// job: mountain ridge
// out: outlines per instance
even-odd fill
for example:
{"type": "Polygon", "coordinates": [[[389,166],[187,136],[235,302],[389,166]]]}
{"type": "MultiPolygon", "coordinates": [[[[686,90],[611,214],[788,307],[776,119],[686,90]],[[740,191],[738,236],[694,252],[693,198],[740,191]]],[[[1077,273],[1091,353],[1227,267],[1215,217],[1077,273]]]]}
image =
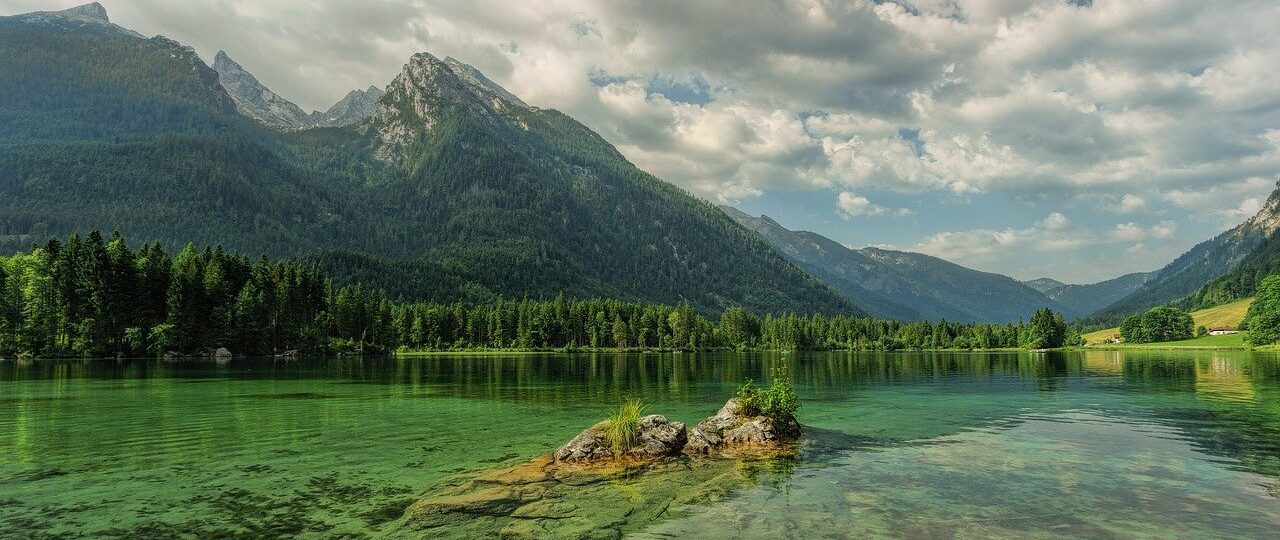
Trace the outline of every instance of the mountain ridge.
{"type": "Polygon", "coordinates": [[[269,127],[287,131],[297,131],[322,127],[343,127],[359,123],[372,115],[376,103],[384,91],[373,85],[364,90],[354,89],[324,112],[318,111],[306,112],[298,105],[271,90],[223,50],[218,50],[212,67],[218,74],[220,83],[235,101],[239,110],[247,116],[269,127]]]}
{"type": "Polygon", "coordinates": [[[1252,253],[1280,229],[1280,182],[1259,212],[1241,224],[1195,246],[1164,267],[1150,274],[1149,279],[1134,292],[1088,317],[1084,323],[1093,326],[1107,326],[1116,324],[1123,318],[1156,306],[1185,301],[1207,284],[1231,272],[1252,253]]]}
{"type": "Polygon", "coordinates": [[[280,131],[246,117],[211,69],[190,48],[163,38],[138,39],[84,25],[75,17],[39,17],[31,24],[21,17],[0,19],[0,107],[13,118],[0,133],[0,243],[7,250],[28,249],[33,242],[78,231],[115,229],[139,241],[159,241],[173,249],[190,242],[221,245],[243,252],[311,258],[337,278],[368,277],[366,284],[414,299],[475,302],[501,298],[602,297],[673,304],[686,301],[705,313],[739,305],[755,312],[861,314],[855,306],[772,251],[770,247],[705,202],[638,169],[596,133],[556,110],[526,107],[503,96],[484,75],[453,62],[465,77],[429,53],[415,54],[377,102],[378,114],[347,127],[280,131]]]}
{"type": "Polygon", "coordinates": [[[1038,309],[1048,307],[1074,315],[1068,308],[1008,276],[969,269],[930,255],[875,248],[852,249],[817,233],[788,230],[766,215],[755,217],[730,206],[720,206],[726,215],[758,234],[778,251],[872,313],[891,318],[947,320],[960,321],[1012,322],[1030,317],[1038,309]]]}

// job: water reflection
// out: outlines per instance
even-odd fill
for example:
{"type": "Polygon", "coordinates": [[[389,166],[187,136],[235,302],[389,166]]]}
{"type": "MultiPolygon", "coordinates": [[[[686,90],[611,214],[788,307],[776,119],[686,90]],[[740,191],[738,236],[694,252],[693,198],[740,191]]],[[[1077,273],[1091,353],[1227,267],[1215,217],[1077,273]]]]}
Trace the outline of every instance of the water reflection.
{"type": "MultiPolygon", "coordinates": [[[[1086,508],[1097,513],[1141,499],[1140,508],[1175,522],[1180,503],[1213,510],[1222,521],[1273,519],[1278,498],[1264,494],[1280,475],[1280,358],[1245,352],[1090,351],[1067,353],[582,354],[445,356],[416,358],[235,359],[230,362],[115,360],[0,362],[0,492],[22,494],[7,507],[0,503],[0,525],[23,534],[54,527],[69,535],[93,523],[209,522],[212,528],[236,521],[205,501],[236,500],[239,488],[264,501],[299,505],[297,511],[344,534],[360,535],[369,526],[365,514],[379,514],[449,474],[528,459],[568,438],[625,397],[637,397],[678,420],[695,421],[711,413],[746,379],[764,380],[775,364],[787,364],[802,396],[807,445],[799,460],[760,479],[739,500],[778,507],[804,503],[816,523],[828,512],[856,516],[868,523],[927,525],[922,519],[978,520],[988,514],[1003,520],[1025,519],[1037,509],[1027,502],[1016,512],[1000,507],[1016,499],[1068,511],[1086,508]],[[365,502],[315,503],[307,495],[340,473],[345,482],[332,489],[334,498],[357,488],[385,494],[365,502]]],[[[1120,532],[1079,519],[1070,523],[1082,537],[1120,532]]],[[[777,531],[816,531],[814,522],[778,524],[777,531]]]]}

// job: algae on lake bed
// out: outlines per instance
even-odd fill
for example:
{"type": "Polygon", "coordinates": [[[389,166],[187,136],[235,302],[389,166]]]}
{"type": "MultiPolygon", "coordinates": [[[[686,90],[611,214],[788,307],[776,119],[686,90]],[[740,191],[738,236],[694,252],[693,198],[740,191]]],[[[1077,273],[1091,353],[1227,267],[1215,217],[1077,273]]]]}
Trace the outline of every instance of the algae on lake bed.
{"type": "Polygon", "coordinates": [[[756,483],[762,476],[784,474],[793,469],[794,451],[788,450],[761,456],[732,458],[673,458],[637,466],[593,467],[554,464],[548,456],[511,468],[485,473],[437,492],[412,505],[389,532],[392,537],[420,533],[431,538],[529,538],[616,539],[667,519],[682,516],[689,506],[707,504],[722,499],[735,490],[756,483]]]}

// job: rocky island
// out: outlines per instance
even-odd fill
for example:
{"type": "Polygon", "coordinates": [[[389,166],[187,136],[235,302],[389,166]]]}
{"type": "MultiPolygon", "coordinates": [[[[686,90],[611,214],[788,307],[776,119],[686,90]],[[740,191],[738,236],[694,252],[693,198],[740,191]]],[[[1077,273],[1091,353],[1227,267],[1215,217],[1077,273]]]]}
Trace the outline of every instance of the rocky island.
{"type": "Polygon", "coordinates": [[[763,398],[771,393],[794,397],[789,384],[777,384],[764,391],[748,385],[716,413],[691,428],[660,415],[635,416],[629,444],[621,445],[609,428],[620,419],[616,417],[592,425],[551,454],[514,467],[481,474],[446,487],[410,506],[389,533],[417,532],[448,537],[555,538],[618,538],[685,506],[719,498],[743,484],[743,468],[795,457],[801,428],[793,413],[798,402],[763,398]]]}

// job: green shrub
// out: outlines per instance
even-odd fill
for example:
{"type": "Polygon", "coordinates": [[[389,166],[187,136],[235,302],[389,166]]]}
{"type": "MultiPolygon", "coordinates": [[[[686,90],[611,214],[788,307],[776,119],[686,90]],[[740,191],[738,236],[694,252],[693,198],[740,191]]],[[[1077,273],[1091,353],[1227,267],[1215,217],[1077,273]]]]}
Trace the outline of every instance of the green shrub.
{"type": "Polygon", "coordinates": [[[800,406],[798,396],[792,383],[790,373],[785,365],[779,364],[772,369],[770,387],[760,392],[760,413],[780,421],[793,416],[800,406]]]}
{"type": "Polygon", "coordinates": [[[738,388],[735,393],[734,398],[742,410],[742,414],[748,416],[756,416],[761,414],[761,409],[760,388],[756,386],[752,380],[748,379],[745,383],[738,388]]]}
{"type": "Polygon", "coordinates": [[[766,388],[757,387],[750,379],[735,391],[735,399],[742,409],[742,414],[749,416],[767,416],[777,420],[786,420],[797,412],[800,406],[800,401],[791,380],[789,369],[784,365],[780,364],[772,368],[770,385],[766,388]]]}
{"type": "Polygon", "coordinates": [[[639,400],[632,399],[625,402],[609,417],[605,430],[606,439],[615,453],[620,455],[635,445],[639,423],[644,411],[645,407],[639,400]]]}

